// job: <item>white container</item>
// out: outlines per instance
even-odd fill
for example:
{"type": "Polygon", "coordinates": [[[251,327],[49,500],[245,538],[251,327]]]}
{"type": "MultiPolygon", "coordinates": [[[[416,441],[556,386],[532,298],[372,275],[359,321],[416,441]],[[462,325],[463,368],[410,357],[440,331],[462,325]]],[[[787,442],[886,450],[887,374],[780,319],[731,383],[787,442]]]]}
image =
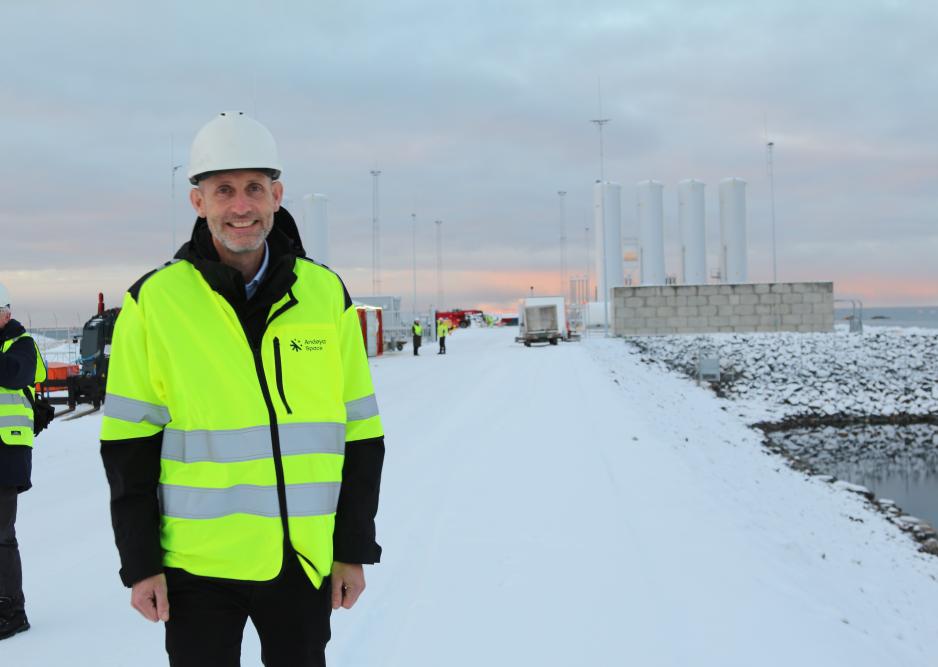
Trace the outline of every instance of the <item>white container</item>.
{"type": "Polygon", "coordinates": [[[681,237],[681,255],[683,283],[690,285],[707,284],[705,229],[705,200],[704,196],[705,186],[703,182],[688,178],[678,183],[678,214],[681,237]]]}
{"type": "Polygon", "coordinates": [[[594,184],[594,224],[596,244],[596,273],[598,286],[598,301],[611,303],[608,290],[624,284],[624,268],[621,229],[621,186],[616,183],[598,183],[594,184]]]}
{"type": "Polygon", "coordinates": [[[568,337],[565,308],[565,299],[561,296],[544,296],[522,298],[519,304],[519,341],[524,342],[546,342],[568,337]]]}
{"type": "Polygon", "coordinates": [[[721,271],[723,282],[730,284],[744,283],[748,281],[746,226],[746,181],[733,177],[724,179],[720,183],[721,271]]]}
{"type": "Polygon", "coordinates": [[[663,227],[663,186],[659,181],[647,180],[637,183],[637,199],[639,230],[640,285],[665,285],[665,273],[663,227]]]}
{"type": "Polygon", "coordinates": [[[322,194],[312,194],[303,196],[303,216],[301,236],[308,257],[319,263],[328,265],[330,261],[329,242],[329,235],[327,209],[328,198],[322,194]]]}

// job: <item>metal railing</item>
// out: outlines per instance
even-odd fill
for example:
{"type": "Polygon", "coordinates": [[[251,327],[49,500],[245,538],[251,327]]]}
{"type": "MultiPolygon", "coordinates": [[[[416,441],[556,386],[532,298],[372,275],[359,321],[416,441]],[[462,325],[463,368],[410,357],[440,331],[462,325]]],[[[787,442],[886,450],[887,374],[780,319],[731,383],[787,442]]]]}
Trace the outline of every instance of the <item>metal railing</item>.
{"type": "Polygon", "coordinates": [[[862,333],[863,329],[863,304],[861,300],[857,299],[834,299],[832,303],[847,303],[851,304],[852,310],[849,321],[849,333],[862,333]]]}

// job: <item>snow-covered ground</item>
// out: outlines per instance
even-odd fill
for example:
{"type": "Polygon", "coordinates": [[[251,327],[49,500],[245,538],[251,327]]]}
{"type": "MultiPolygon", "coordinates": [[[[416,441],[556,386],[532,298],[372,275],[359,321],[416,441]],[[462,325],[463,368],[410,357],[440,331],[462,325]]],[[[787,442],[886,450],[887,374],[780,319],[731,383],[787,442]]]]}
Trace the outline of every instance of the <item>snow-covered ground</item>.
{"type": "MultiPolygon", "coordinates": [[[[703,666],[934,666],[938,649],[938,559],[915,552],[915,544],[858,496],[796,472],[761,446],[761,435],[745,426],[728,402],[686,380],[646,364],[620,340],[589,338],[583,342],[527,349],[513,342],[514,329],[469,330],[452,335],[447,356],[437,356],[429,345],[418,359],[407,351],[372,362],[388,447],[378,528],[385,561],[367,569],[369,587],[355,609],[336,613],[329,655],[332,666],[703,666]]],[[[119,581],[107,510],[107,487],[98,457],[98,416],[54,424],[39,440],[35,460],[35,488],[21,498],[19,529],[32,631],[0,644],[0,665],[142,666],[165,664],[162,629],[136,616],[119,581]]],[[[243,664],[260,665],[257,641],[248,630],[243,664]]]]}

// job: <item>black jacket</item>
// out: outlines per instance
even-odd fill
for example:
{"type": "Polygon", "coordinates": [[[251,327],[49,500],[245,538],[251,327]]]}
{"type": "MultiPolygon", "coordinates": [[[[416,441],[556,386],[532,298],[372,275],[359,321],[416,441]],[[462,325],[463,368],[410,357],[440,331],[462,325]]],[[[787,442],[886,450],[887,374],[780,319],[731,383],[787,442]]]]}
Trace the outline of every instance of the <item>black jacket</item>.
{"type": "MultiPolygon", "coordinates": [[[[122,566],[121,579],[126,586],[162,571],[162,554],[159,543],[160,512],[156,494],[160,470],[160,448],[163,433],[137,440],[101,441],[101,453],[111,490],[111,515],[122,566]]],[[[293,268],[295,260],[306,257],[294,220],[282,207],[275,216],[274,226],[268,238],[269,263],[265,277],[251,300],[246,299],[243,278],[239,271],[220,262],[206,222],[202,217],[196,220],[191,239],[176,252],[176,259],[191,262],[211,287],[232,305],[252,345],[259,344],[271,306],[283,297],[296,280],[293,268]]],[[[384,447],[383,438],[347,443],[333,541],[335,561],[352,563],[375,563],[380,559],[381,549],[375,540],[374,518],[377,510],[384,447]]],[[[129,293],[135,298],[150,272],[129,289],[129,293]]],[[[351,300],[346,291],[346,304],[351,306],[351,300]]]]}
{"type": "MultiPolygon", "coordinates": [[[[6,352],[0,355],[0,385],[8,389],[23,389],[34,382],[37,361],[34,341],[28,337],[24,337],[12,344],[6,352]]],[[[3,445],[0,438],[0,486],[14,486],[21,492],[31,488],[32,447],[3,445]]],[[[0,330],[0,344],[25,333],[25,328],[17,320],[11,319],[5,327],[0,330]]]]}

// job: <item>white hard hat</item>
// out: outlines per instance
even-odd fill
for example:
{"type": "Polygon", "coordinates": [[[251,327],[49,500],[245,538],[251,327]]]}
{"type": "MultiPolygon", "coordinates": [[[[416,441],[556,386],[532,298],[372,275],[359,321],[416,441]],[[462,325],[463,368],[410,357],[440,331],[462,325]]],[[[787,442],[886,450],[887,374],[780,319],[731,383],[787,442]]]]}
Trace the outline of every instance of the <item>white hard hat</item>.
{"type": "Polygon", "coordinates": [[[230,111],[221,113],[202,127],[196,135],[191,146],[188,176],[191,184],[196,185],[200,177],[210,172],[240,169],[257,169],[271,172],[271,177],[276,180],[280,177],[281,166],[275,141],[269,130],[259,122],[239,111],[230,111]]]}
{"type": "Polygon", "coordinates": [[[9,292],[6,287],[2,284],[0,284],[0,308],[9,308],[11,304],[10,296],[9,292]]]}

